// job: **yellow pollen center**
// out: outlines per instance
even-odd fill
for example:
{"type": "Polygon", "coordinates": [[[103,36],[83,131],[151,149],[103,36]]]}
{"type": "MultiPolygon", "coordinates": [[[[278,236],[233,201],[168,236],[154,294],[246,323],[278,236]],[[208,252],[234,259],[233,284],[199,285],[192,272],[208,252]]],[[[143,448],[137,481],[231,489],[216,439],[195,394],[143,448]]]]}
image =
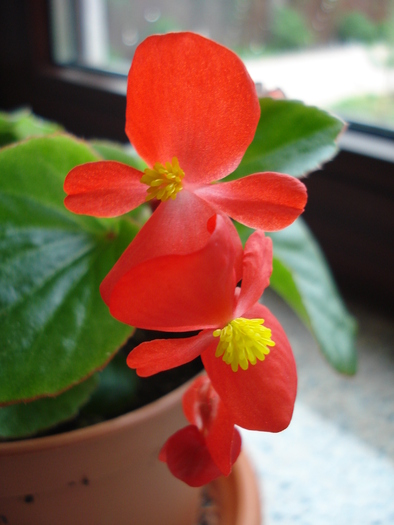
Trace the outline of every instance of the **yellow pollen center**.
{"type": "Polygon", "coordinates": [[[214,356],[219,357],[223,356],[223,361],[227,364],[231,365],[232,370],[236,372],[239,366],[244,370],[248,369],[249,363],[255,365],[258,360],[263,361],[265,357],[270,351],[269,347],[275,346],[275,342],[271,338],[271,330],[263,325],[265,319],[253,319],[239,318],[232,321],[222,329],[218,329],[213,332],[214,337],[221,337],[214,356]]]}
{"type": "Polygon", "coordinates": [[[141,182],[150,186],[147,192],[146,201],[156,198],[161,201],[165,201],[169,199],[175,199],[178,192],[182,190],[182,181],[184,177],[184,173],[180,166],[177,158],[173,156],[172,163],[166,161],[165,166],[159,162],[154,165],[153,169],[148,168],[144,170],[144,174],[140,180],[141,182]]]}

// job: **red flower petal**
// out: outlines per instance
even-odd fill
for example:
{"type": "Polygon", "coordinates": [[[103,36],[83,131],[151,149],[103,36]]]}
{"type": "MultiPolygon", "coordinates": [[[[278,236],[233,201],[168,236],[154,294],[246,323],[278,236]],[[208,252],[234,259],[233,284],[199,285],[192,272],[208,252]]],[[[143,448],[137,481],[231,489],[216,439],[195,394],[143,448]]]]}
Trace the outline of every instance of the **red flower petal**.
{"type": "Polygon", "coordinates": [[[212,330],[201,332],[196,336],[186,338],[168,339],[158,339],[147,342],[141,344],[131,351],[127,358],[127,363],[130,368],[136,369],[137,373],[140,377],[147,377],[162,371],[177,367],[191,361],[197,357],[208,347],[210,342],[213,339],[212,330]]]}
{"type": "Polygon", "coordinates": [[[139,182],[143,173],[133,168],[119,162],[109,161],[101,161],[83,164],[72,169],[67,176],[64,183],[64,191],[69,195],[65,198],[64,205],[71,211],[78,214],[92,215],[98,217],[113,217],[121,215],[137,207],[145,201],[146,193],[146,186],[139,182]]]}
{"type": "MultiPolygon", "coordinates": [[[[206,245],[212,232],[208,230],[207,223],[215,214],[214,209],[207,203],[192,193],[185,190],[178,194],[176,201],[171,200],[161,203],[105,278],[101,284],[100,292],[104,301],[108,306],[113,288],[118,281],[133,267],[149,259],[169,254],[184,254],[197,251],[206,245]]],[[[242,260],[243,254],[242,245],[235,227],[228,216],[221,217],[227,226],[227,233],[236,253],[235,269],[237,282],[242,278],[242,260]]]]}
{"type": "Polygon", "coordinates": [[[266,237],[262,231],[256,231],[250,236],[245,245],[243,261],[243,273],[241,291],[238,297],[233,316],[233,318],[240,317],[259,300],[265,288],[269,285],[269,281],[272,270],[272,242],[270,238],[266,237]]]}
{"type": "Polygon", "coordinates": [[[145,161],[152,166],[157,162],[165,163],[176,156],[185,174],[185,183],[206,182],[217,180],[227,175],[236,168],[253,138],[260,114],[260,109],[254,84],[241,60],[230,50],[214,42],[192,33],[175,33],[148,37],[136,49],[128,79],[126,121],[126,132],[131,142],[145,161]]]}
{"type": "Polygon", "coordinates": [[[159,455],[159,459],[166,462],[171,473],[176,477],[193,487],[200,487],[219,477],[222,473],[213,460],[205,443],[204,438],[195,425],[190,425],[178,431],[169,438],[163,447],[159,455]]]}
{"type": "MultiPolygon", "coordinates": [[[[204,428],[209,428],[212,418],[216,413],[217,409],[217,405],[220,399],[216,392],[213,388],[210,379],[205,375],[201,375],[195,379],[192,384],[184,394],[182,400],[183,411],[185,416],[189,423],[195,425],[201,430],[204,428]]],[[[206,331],[206,333],[210,333],[212,331],[206,331]]],[[[209,341],[207,346],[208,346],[211,341],[209,341]]]]}
{"type": "Polygon", "coordinates": [[[236,255],[232,240],[232,233],[223,217],[218,216],[215,230],[205,247],[194,253],[182,255],[168,255],[148,260],[132,268],[117,281],[112,290],[109,303],[110,312],[116,319],[136,327],[155,330],[174,331],[186,331],[217,327],[229,320],[233,310],[234,293],[236,278],[234,267],[236,255]]]}
{"type": "Polygon", "coordinates": [[[248,318],[261,318],[266,319],[264,325],[272,330],[272,340],[276,343],[264,361],[257,361],[256,365],[250,365],[247,370],[238,369],[236,373],[220,358],[215,357],[217,342],[212,343],[201,356],[206,370],[213,386],[228,409],[236,424],[246,429],[274,432],[278,432],[285,429],[290,423],[295,402],[297,381],[296,367],[290,344],[283,329],[276,319],[264,305],[257,304],[243,315],[248,318]]]}
{"type": "Polygon", "coordinates": [[[220,424],[220,419],[210,433],[206,436],[205,441],[211,457],[223,475],[224,476],[228,476],[231,472],[233,466],[241,452],[242,442],[241,435],[237,429],[231,423],[231,433],[229,432],[230,428],[227,419],[227,428],[220,424]]]}
{"type": "Polygon", "coordinates": [[[303,212],[307,198],[306,188],[298,179],[284,174],[267,172],[252,175],[232,181],[213,185],[206,185],[195,190],[196,194],[205,199],[217,210],[250,227],[267,231],[275,231],[284,228],[292,223],[303,212]]]}
{"type": "MultiPolygon", "coordinates": [[[[108,306],[113,288],[122,277],[133,267],[149,259],[169,254],[184,254],[198,251],[207,244],[211,235],[207,228],[207,222],[215,213],[214,209],[207,203],[188,191],[182,191],[177,196],[176,200],[171,200],[161,203],[108,274],[101,284],[100,291],[103,299],[108,306]]],[[[232,239],[237,239],[239,235],[235,232],[232,239]]],[[[240,252],[240,258],[242,258],[241,248],[237,248],[240,252]]]]}
{"type": "Polygon", "coordinates": [[[230,417],[229,412],[223,403],[219,402],[218,411],[209,431],[205,438],[207,447],[215,463],[221,470],[222,474],[226,476],[230,474],[232,467],[238,456],[241,450],[241,438],[239,433],[234,427],[233,421],[230,417]]]}
{"type": "Polygon", "coordinates": [[[240,452],[241,446],[241,441],[238,433],[234,428],[234,424],[229,412],[212,386],[210,379],[206,376],[200,376],[193,383],[183,396],[183,407],[184,413],[189,422],[197,426],[205,438],[206,444],[214,461],[224,475],[228,475],[231,471],[232,466],[240,452]]]}

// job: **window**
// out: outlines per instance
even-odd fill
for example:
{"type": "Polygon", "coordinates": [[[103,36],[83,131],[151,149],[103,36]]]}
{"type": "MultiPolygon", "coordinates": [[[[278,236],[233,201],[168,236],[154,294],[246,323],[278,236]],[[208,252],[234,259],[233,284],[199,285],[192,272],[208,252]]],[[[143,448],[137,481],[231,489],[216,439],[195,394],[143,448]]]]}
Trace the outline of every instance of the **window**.
{"type": "Polygon", "coordinates": [[[193,30],[216,40],[235,50],[244,60],[254,80],[263,90],[282,89],[286,96],[335,111],[348,120],[394,131],[394,2],[390,0],[311,0],[133,0],[51,0],[54,60],[59,64],[69,64],[127,75],[136,45],[150,34],[182,30],[193,30]]]}

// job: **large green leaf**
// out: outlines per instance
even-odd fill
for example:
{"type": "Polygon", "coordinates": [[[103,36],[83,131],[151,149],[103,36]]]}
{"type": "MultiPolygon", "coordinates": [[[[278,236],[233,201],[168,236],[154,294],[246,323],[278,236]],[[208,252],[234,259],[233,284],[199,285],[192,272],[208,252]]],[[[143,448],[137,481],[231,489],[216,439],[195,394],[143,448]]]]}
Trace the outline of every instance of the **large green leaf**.
{"type": "Polygon", "coordinates": [[[24,109],[9,113],[0,112],[0,146],[4,146],[33,136],[42,136],[54,133],[62,130],[61,126],[55,123],[41,119],[31,113],[30,109],[24,109]]]}
{"type": "Polygon", "coordinates": [[[344,126],[342,121],[326,112],[315,107],[305,106],[302,102],[287,100],[277,100],[269,98],[260,98],[261,115],[254,139],[245,154],[239,166],[226,180],[232,180],[252,173],[268,171],[284,173],[298,177],[318,168],[324,162],[330,159],[337,152],[337,145],[335,141],[344,126]]]}
{"type": "Polygon", "coordinates": [[[0,150],[0,403],[32,399],[55,394],[81,381],[98,369],[102,368],[111,356],[130,335],[132,328],[116,321],[111,317],[99,294],[100,282],[135,235],[137,228],[132,222],[124,219],[103,220],[71,214],[63,205],[63,182],[68,171],[76,165],[98,159],[89,146],[66,135],[59,135],[33,139],[0,150]]]}
{"type": "MultiPolygon", "coordinates": [[[[300,217],[295,223],[283,230],[269,234],[273,240],[274,252],[273,272],[270,281],[270,285],[289,305],[298,315],[315,337],[321,350],[333,367],[342,373],[354,374],[356,369],[355,334],[356,325],[343,303],[325,259],[318,245],[310,231],[300,217]]],[[[241,225],[236,225],[244,242],[250,234],[252,230],[241,225]]]]}
{"type": "Polygon", "coordinates": [[[0,439],[15,439],[30,436],[56,425],[60,422],[66,421],[77,414],[81,405],[88,401],[91,395],[97,386],[98,380],[95,373],[93,376],[71,388],[58,396],[39,399],[28,403],[20,403],[0,408],[0,439]]]}

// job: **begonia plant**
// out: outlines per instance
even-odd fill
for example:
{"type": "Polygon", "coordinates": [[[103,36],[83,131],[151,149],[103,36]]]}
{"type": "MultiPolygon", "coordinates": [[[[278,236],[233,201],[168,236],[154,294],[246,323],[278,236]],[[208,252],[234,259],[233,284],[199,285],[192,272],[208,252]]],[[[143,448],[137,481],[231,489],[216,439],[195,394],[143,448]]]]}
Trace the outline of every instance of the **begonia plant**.
{"type": "MultiPolygon", "coordinates": [[[[278,433],[289,425],[295,401],[297,377],[294,359],[287,337],[277,318],[258,301],[271,280],[271,286],[289,303],[315,335],[331,363],[346,374],[354,372],[353,323],[343,307],[322,256],[305,225],[298,218],[306,203],[306,189],[298,178],[332,156],[342,123],[329,114],[294,101],[258,99],[255,87],[242,61],[230,50],[194,33],[176,33],[150,37],[138,46],[130,70],[127,89],[126,132],[135,151],[132,155],[118,146],[94,142],[87,144],[62,133],[51,136],[52,126],[28,125],[29,134],[45,135],[0,149],[0,194],[3,204],[0,219],[2,250],[0,262],[0,320],[3,340],[0,346],[0,404],[7,405],[0,409],[0,438],[22,437],[48,429],[92,403],[86,400],[112,376],[111,389],[135,381],[118,365],[127,359],[111,359],[135,328],[173,332],[201,331],[196,335],[158,337],[133,349],[126,362],[141,378],[200,358],[208,375],[198,377],[184,396],[184,413],[190,424],[163,443],[160,457],[175,476],[196,487],[222,474],[228,475],[241,449],[238,427],[278,433]],[[340,343],[331,339],[334,326],[340,343]],[[63,180],[66,197],[63,205],[63,180]]],[[[3,127],[0,114],[0,138],[3,129],[17,140],[25,138],[14,117],[4,117],[3,127]]],[[[114,404],[132,394],[127,385],[114,404]]]]}

